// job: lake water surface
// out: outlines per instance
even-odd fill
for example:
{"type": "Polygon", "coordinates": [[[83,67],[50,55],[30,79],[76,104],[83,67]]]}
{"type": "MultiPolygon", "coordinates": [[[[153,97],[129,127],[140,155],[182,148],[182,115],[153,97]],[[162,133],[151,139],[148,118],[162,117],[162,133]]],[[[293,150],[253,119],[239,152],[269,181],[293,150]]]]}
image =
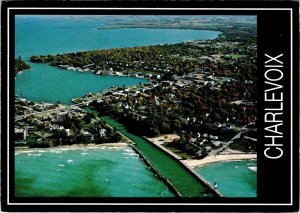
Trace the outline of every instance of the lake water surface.
{"type": "Polygon", "coordinates": [[[112,86],[134,85],[149,82],[143,79],[128,77],[106,76],[98,76],[88,73],[83,73],[63,70],[43,64],[30,63],[28,60],[33,55],[42,55],[63,53],[99,49],[118,48],[159,44],[165,43],[169,44],[199,39],[213,39],[217,37],[220,32],[203,30],[167,29],[151,29],[143,28],[98,30],[98,27],[105,25],[106,22],[98,18],[62,16],[53,17],[47,16],[27,16],[16,16],[15,31],[16,31],[15,42],[15,57],[20,56],[31,65],[31,70],[24,73],[16,77],[15,84],[15,94],[33,101],[59,102],[67,104],[70,104],[69,99],[76,97],[80,97],[90,92],[99,92],[112,86]]]}
{"type": "Polygon", "coordinates": [[[19,150],[15,152],[15,164],[16,196],[19,197],[172,197],[174,196],[163,183],[159,181],[134,151],[129,147],[117,147],[104,146],[100,147],[65,147],[45,149],[41,149],[19,150]]]}
{"type": "Polygon", "coordinates": [[[226,197],[257,197],[257,174],[247,168],[249,167],[253,167],[257,165],[257,160],[246,160],[244,161],[238,161],[220,162],[202,166],[195,169],[199,174],[207,180],[213,185],[215,181],[218,185],[218,190],[226,197]]]}
{"type": "MultiPolygon", "coordinates": [[[[76,97],[80,97],[90,92],[99,92],[112,86],[134,85],[148,82],[148,80],[128,77],[98,76],[93,74],[62,70],[43,64],[36,64],[28,62],[29,56],[73,52],[86,50],[116,48],[151,45],[167,43],[169,44],[192,40],[213,39],[217,37],[220,32],[210,31],[184,30],[176,29],[122,29],[100,30],[96,29],[107,24],[105,20],[90,18],[82,18],[66,16],[32,16],[28,17],[22,16],[16,16],[15,25],[15,57],[21,56],[32,68],[15,78],[15,94],[33,101],[43,101],[55,103],[59,101],[66,104],[70,104],[69,99],[76,97]]],[[[16,196],[62,196],[123,197],[167,197],[174,196],[147,168],[143,162],[133,153],[132,148],[74,149],[68,150],[57,149],[17,151],[15,157],[15,170],[16,196]]],[[[192,189],[193,196],[203,194],[205,189],[192,189]]],[[[184,195],[189,196],[187,189],[183,189],[184,195]]],[[[159,167],[159,158],[153,163],[159,167]]],[[[174,177],[172,181],[183,181],[174,177]]],[[[138,145],[143,148],[142,144],[138,145]]]]}

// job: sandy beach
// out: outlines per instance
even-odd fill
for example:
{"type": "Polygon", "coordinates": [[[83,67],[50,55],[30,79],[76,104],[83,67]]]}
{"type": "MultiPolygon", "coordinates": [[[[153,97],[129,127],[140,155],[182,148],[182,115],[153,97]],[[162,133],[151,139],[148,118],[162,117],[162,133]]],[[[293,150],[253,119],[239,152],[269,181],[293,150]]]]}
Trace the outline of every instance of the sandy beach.
{"type": "Polygon", "coordinates": [[[125,147],[131,145],[128,143],[118,142],[120,143],[110,143],[96,144],[92,143],[88,144],[79,144],[67,145],[63,145],[46,148],[30,148],[26,146],[27,147],[15,147],[16,152],[17,151],[28,150],[33,150],[31,151],[38,150],[45,150],[62,149],[69,150],[74,149],[91,148],[89,149],[104,147],[125,147]]]}
{"type": "Polygon", "coordinates": [[[171,142],[175,139],[179,139],[180,137],[179,135],[175,134],[165,134],[157,137],[151,138],[146,138],[149,140],[154,143],[158,144],[162,144],[166,142],[171,142]]]}
{"type": "Polygon", "coordinates": [[[200,160],[182,160],[182,162],[183,162],[190,167],[196,167],[201,166],[207,164],[226,161],[242,160],[246,160],[257,159],[257,154],[248,154],[244,153],[242,154],[230,154],[222,155],[208,156],[200,160]]]}

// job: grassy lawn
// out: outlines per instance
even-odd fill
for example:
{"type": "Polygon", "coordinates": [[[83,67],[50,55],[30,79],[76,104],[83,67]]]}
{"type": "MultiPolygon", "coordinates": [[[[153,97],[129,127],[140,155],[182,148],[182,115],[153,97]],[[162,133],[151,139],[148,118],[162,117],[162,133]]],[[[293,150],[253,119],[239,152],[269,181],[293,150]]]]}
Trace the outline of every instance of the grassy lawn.
{"type": "Polygon", "coordinates": [[[245,56],[246,55],[236,54],[230,54],[232,55],[228,55],[233,59],[237,59],[245,56]]]}
{"type": "Polygon", "coordinates": [[[175,154],[179,156],[184,159],[191,159],[195,157],[193,156],[192,156],[181,150],[175,147],[169,146],[165,144],[163,144],[163,146],[175,154]]]}

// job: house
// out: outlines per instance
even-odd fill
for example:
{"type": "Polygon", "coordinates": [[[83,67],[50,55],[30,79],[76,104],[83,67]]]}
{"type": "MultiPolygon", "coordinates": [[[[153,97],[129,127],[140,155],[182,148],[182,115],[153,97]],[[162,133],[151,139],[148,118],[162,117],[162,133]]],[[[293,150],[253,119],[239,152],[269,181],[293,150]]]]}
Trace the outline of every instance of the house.
{"type": "Polygon", "coordinates": [[[81,138],[83,142],[90,142],[94,140],[94,135],[87,131],[81,130],[81,138]]]}
{"type": "Polygon", "coordinates": [[[69,129],[65,129],[66,134],[67,136],[71,136],[71,130],[69,129]]]}
{"type": "Polygon", "coordinates": [[[46,103],[42,103],[40,104],[36,104],[32,107],[35,109],[39,111],[41,111],[49,109],[54,106],[53,105],[53,104],[46,103]]]}
{"type": "Polygon", "coordinates": [[[101,138],[105,137],[106,135],[106,129],[100,129],[99,133],[101,138]]]}
{"type": "Polygon", "coordinates": [[[218,136],[210,135],[209,134],[209,138],[213,140],[218,140],[218,136]]]}
{"type": "Polygon", "coordinates": [[[187,84],[185,84],[181,82],[176,82],[175,84],[176,86],[181,88],[185,86],[187,84]]]}
{"type": "Polygon", "coordinates": [[[210,146],[205,146],[205,151],[208,152],[212,150],[212,147],[210,146]]]}
{"type": "Polygon", "coordinates": [[[201,158],[203,155],[202,150],[198,150],[195,154],[195,155],[197,158],[201,158]]]}
{"type": "Polygon", "coordinates": [[[15,139],[16,141],[21,140],[26,140],[26,138],[28,135],[28,130],[25,128],[15,128],[15,139]]]}

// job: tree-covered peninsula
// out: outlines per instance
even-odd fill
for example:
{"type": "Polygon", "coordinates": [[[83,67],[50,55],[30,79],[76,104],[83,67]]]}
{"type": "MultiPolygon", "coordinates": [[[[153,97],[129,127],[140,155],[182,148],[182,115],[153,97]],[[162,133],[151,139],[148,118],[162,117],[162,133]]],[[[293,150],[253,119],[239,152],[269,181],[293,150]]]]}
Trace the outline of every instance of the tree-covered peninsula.
{"type": "Polygon", "coordinates": [[[23,71],[31,68],[30,65],[26,64],[21,58],[20,56],[19,58],[15,59],[15,75],[16,75],[21,72],[23,71]]]}
{"type": "Polygon", "coordinates": [[[123,74],[128,74],[132,72],[154,73],[167,74],[165,73],[183,74],[199,70],[201,67],[206,66],[207,68],[216,70],[217,65],[217,72],[222,72],[230,70],[235,64],[228,65],[226,63],[221,66],[215,64],[211,62],[209,56],[219,58],[228,61],[231,59],[243,59],[241,60],[235,60],[237,64],[242,63],[246,56],[252,56],[256,55],[256,28],[254,24],[247,27],[242,27],[236,24],[231,28],[219,27],[215,29],[222,29],[222,33],[215,40],[199,41],[194,41],[176,44],[171,44],[125,48],[120,48],[104,50],[83,51],[81,52],[52,55],[47,55],[31,56],[30,61],[37,63],[48,63],[52,66],[57,66],[61,68],[82,71],[91,71],[98,74],[113,74],[113,72],[120,72],[123,74]]]}
{"type": "Polygon", "coordinates": [[[247,152],[256,152],[256,141],[243,136],[246,128],[256,133],[257,95],[257,56],[256,27],[236,26],[232,29],[224,30],[217,39],[192,41],[176,44],[171,44],[89,51],[54,55],[32,56],[30,60],[37,63],[45,63],[65,69],[83,72],[90,72],[100,75],[119,75],[143,77],[148,78],[152,83],[140,87],[132,88],[121,87],[113,89],[94,98],[87,96],[80,101],[92,101],[90,105],[95,108],[98,112],[111,115],[126,125],[131,131],[144,136],[153,137],[162,134],[168,134],[173,133],[179,135],[180,139],[168,145],[174,148],[182,150],[192,155],[203,157],[213,149],[222,150],[222,146],[227,146],[232,137],[241,139],[234,140],[231,146],[247,152]]]}

